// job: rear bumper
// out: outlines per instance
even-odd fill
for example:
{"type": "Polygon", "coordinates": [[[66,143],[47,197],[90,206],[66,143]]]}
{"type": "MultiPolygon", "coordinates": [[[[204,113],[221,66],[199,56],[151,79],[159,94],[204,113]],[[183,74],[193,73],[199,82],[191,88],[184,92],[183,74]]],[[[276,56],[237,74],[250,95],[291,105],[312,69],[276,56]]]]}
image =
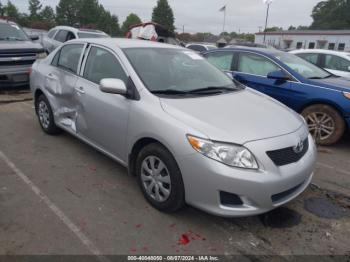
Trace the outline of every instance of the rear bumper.
{"type": "Polygon", "coordinates": [[[12,87],[27,86],[29,83],[29,71],[32,65],[19,65],[21,66],[16,66],[0,67],[0,87],[12,87]]]}

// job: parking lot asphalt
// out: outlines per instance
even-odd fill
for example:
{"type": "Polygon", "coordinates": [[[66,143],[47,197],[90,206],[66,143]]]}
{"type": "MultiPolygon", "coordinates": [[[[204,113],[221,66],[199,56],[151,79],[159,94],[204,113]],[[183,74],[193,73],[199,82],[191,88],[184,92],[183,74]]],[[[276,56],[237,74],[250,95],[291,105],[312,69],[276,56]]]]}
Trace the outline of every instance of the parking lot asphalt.
{"type": "Polygon", "coordinates": [[[32,101],[18,101],[14,103],[0,103],[0,254],[104,254],[108,255],[129,254],[160,254],[267,255],[346,255],[350,255],[349,237],[350,233],[350,139],[349,135],[335,147],[319,148],[319,157],[313,185],[298,198],[285,206],[265,215],[245,218],[219,218],[189,207],[176,214],[165,214],[152,209],[144,199],[134,178],[127,174],[126,169],[82,142],[65,133],[54,137],[44,134],[41,130],[35,115],[32,101]]]}

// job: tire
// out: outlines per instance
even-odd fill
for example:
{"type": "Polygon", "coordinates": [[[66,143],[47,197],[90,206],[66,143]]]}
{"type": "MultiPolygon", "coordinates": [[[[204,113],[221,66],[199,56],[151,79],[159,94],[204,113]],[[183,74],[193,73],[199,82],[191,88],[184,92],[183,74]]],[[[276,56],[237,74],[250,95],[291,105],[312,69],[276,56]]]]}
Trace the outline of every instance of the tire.
{"type": "Polygon", "coordinates": [[[39,123],[44,132],[50,135],[56,135],[60,133],[62,131],[55,124],[52,110],[48,100],[47,99],[44,95],[40,95],[36,101],[36,107],[35,105],[37,115],[38,117],[39,123]]]}
{"type": "Polygon", "coordinates": [[[313,136],[317,144],[321,145],[328,146],[332,145],[336,143],[341,139],[344,134],[346,127],[344,120],[337,110],[332,107],[328,105],[322,104],[317,104],[308,107],[302,112],[302,116],[306,119],[310,132],[313,136]]]}
{"type": "Polygon", "coordinates": [[[172,213],[179,210],[185,206],[185,192],[181,173],[176,161],[170,152],[163,146],[157,143],[152,143],[143,148],[138,155],[136,163],[136,173],[139,184],[143,194],[147,201],[155,208],[163,212],[172,213]],[[147,188],[151,188],[152,190],[147,191],[147,188]],[[152,188],[151,187],[152,181],[154,184],[152,188]],[[164,193],[168,190],[168,195],[164,193]],[[157,197],[156,191],[159,192],[157,197]],[[151,162],[153,161],[153,169],[151,162]],[[161,166],[161,162],[165,167],[161,166]],[[147,167],[145,170],[144,165],[147,167]],[[161,183],[162,187],[158,184],[161,183]]]}

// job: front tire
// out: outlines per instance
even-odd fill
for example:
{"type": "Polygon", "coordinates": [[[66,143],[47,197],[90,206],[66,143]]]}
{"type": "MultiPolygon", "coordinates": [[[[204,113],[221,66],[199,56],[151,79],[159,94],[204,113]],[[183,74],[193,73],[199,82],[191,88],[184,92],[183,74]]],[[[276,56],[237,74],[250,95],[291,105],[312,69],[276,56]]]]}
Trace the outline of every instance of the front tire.
{"type": "Polygon", "coordinates": [[[345,130],[345,124],[344,120],[337,110],[332,107],[328,105],[321,104],[318,104],[307,107],[302,113],[302,115],[305,119],[308,125],[310,132],[313,136],[317,144],[327,146],[332,145],[336,143],[341,139],[344,134],[345,130]]]}
{"type": "Polygon", "coordinates": [[[54,117],[53,114],[52,109],[47,98],[43,95],[40,95],[36,101],[36,106],[35,106],[38,118],[40,125],[44,132],[50,135],[55,135],[60,133],[61,131],[56,125],[54,121],[54,117]]]}
{"type": "Polygon", "coordinates": [[[144,196],[151,205],[162,212],[176,212],[185,206],[185,192],[181,173],[176,161],[170,152],[163,146],[157,143],[153,143],[143,148],[138,155],[136,163],[136,172],[138,181],[144,196]]]}

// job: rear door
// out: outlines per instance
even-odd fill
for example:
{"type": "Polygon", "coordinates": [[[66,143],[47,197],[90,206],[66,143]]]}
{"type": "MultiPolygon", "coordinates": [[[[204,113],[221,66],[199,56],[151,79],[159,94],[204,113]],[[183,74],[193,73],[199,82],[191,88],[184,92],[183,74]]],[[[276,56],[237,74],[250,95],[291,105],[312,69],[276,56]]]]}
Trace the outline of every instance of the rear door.
{"type": "Polygon", "coordinates": [[[288,73],[277,64],[273,61],[267,57],[259,54],[248,52],[240,52],[239,54],[237,63],[235,65],[233,76],[234,78],[243,84],[268,95],[286,104],[290,104],[290,97],[293,96],[293,92],[294,92],[291,88],[291,81],[271,79],[267,77],[269,73],[276,71],[282,71],[286,74],[288,73]]]}
{"type": "Polygon", "coordinates": [[[345,59],[341,57],[335,55],[325,54],[324,57],[324,68],[328,71],[335,75],[346,77],[350,78],[350,60],[345,59]]]}
{"type": "Polygon", "coordinates": [[[126,145],[126,135],[128,124],[128,117],[131,100],[129,100],[125,97],[120,95],[103,93],[99,88],[100,81],[105,78],[114,78],[122,80],[127,86],[129,77],[118,57],[113,51],[96,45],[91,45],[85,63],[84,67],[81,72],[82,77],[80,77],[76,85],[79,90],[77,100],[79,110],[77,113],[77,129],[79,135],[105,150],[121,160],[126,161],[125,149],[126,145]]]}
{"type": "Polygon", "coordinates": [[[76,119],[77,113],[76,94],[77,92],[76,87],[76,83],[78,79],[78,74],[80,67],[85,47],[85,44],[68,44],[63,46],[55,56],[52,62],[51,67],[45,77],[45,87],[50,94],[55,97],[53,106],[54,108],[55,121],[60,125],[75,133],[76,131],[76,119]]]}

